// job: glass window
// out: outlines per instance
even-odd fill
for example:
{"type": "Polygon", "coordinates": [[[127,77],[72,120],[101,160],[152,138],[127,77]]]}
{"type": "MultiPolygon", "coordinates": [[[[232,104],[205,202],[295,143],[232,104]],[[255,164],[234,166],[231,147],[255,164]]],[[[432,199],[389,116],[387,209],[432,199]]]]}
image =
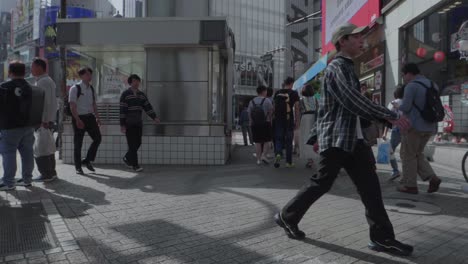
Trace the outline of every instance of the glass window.
{"type": "Polygon", "coordinates": [[[93,84],[95,88],[98,102],[111,103],[119,103],[120,95],[128,86],[127,79],[130,74],[138,74],[142,79],[141,86],[141,90],[145,91],[145,72],[146,62],[144,48],[120,47],[122,48],[108,47],[103,47],[82,47],[73,51],[78,55],[75,59],[68,60],[67,78],[69,82],[68,87],[74,82],[80,81],[77,72],[80,67],[87,66],[93,68],[93,84]]]}

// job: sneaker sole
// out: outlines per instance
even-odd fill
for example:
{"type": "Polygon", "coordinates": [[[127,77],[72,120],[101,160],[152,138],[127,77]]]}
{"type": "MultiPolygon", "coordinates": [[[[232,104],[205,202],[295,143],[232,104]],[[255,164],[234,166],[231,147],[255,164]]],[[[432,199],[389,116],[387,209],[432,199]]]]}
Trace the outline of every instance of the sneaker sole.
{"type": "Polygon", "coordinates": [[[17,188],[15,187],[10,187],[12,188],[8,188],[0,189],[0,191],[13,191],[17,188]]]}
{"type": "Polygon", "coordinates": [[[29,188],[27,187],[32,187],[32,184],[16,184],[16,186],[24,187],[29,188]]]}
{"type": "Polygon", "coordinates": [[[281,218],[281,214],[279,213],[275,215],[275,221],[277,225],[284,229],[286,234],[289,238],[297,240],[301,240],[305,238],[305,236],[303,237],[298,237],[293,234],[289,229],[287,226],[287,225],[281,218]]]}
{"type": "Polygon", "coordinates": [[[413,251],[402,251],[399,249],[395,247],[391,246],[384,246],[375,242],[369,242],[368,247],[370,249],[377,252],[385,252],[401,256],[409,256],[411,255],[413,251]]]}

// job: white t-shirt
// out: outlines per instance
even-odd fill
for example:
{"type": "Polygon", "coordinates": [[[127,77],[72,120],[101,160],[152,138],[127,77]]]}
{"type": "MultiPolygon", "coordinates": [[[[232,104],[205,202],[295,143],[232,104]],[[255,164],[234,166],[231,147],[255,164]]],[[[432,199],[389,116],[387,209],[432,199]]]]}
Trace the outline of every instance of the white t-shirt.
{"type": "Polygon", "coordinates": [[[82,82],[77,83],[81,88],[81,94],[78,98],[77,95],[78,89],[75,85],[70,88],[69,95],[69,102],[75,102],[77,105],[77,109],[78,115],[84,115],[94,113],[94,100],[93,91],[90,86],[88,86],[82,82]]]}

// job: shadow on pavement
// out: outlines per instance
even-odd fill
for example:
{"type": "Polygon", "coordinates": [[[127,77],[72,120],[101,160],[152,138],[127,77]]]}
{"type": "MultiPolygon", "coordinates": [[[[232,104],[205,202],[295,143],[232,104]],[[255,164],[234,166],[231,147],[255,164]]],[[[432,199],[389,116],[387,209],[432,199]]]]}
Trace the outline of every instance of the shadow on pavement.
{"type": "Polygon", "coordinates": [[[35,198],[50,199],[54,202],[61,216],[65,218],[74,218],[86,215],[86,211],[92,208],[90,204],[82,201],[78,199],[66,197],[49,192],[37,187],[32,187],[27,190],[18,190],[11,193],[14,197],[24,203],[30,202],[31,200],[35,200],[35,198]]]}
{"type": "Polygon", "coordinates": [[[53,182],[44,184],[44,189],[51,191],[56,194],[63,196],[68,196],[73,198],[77,198],[82,200],[86,203],[94,205],[107,205],[111,203],[105,199],[106,194],[104,192],[88,187],[81,185],[75,184],[68,181],[61,179],[59,179],[53,182]]]}
{"type": "Polygon", "coordinates": [[[402,262],[370,254],[360,251],[348,248],[342,247],[337,245],[324,242],[307,238],[303,242],[313,246],[321,248],[326,249],[335,253],[344,255],[363,261],[372,263],[376,263],[397,264],[408,263],[406,262],[402,262]]]}
{"type": "Polygon", "coordinates": [[[173,261],[179,263],[252,263],[261,259],[267,259],[268,257],[244,248],[224,239],[216,239],[203,234],[163,220],[148,221],[116,226],[113,229],[126,236],[134,242],[133,244],[126,244],[124,249],[114,248],[104,244],[94,239],[89,238],[79,239],[78,241],[84,253],[89,257],[90,261],[97,261],[102,260],[102,263],[112,262],[125,263],[132,263],[138,261],[138,263],[157,263],[165,261],[173,261]]]}

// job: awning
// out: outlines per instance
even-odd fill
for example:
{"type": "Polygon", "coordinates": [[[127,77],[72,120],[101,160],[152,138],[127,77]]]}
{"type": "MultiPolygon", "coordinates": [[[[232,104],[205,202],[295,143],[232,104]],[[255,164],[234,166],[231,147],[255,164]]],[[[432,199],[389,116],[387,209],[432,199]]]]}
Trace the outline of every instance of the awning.
{"type": "Polygon", "coordinates": [[[326,68],[328,60],[328,53],[323,56],[313,65],[302,75],[294,82],[293,86],[293,90],[297,90],[303,87],[303,85],[310,81],[312,79],[323,70],[326,68]]]}

